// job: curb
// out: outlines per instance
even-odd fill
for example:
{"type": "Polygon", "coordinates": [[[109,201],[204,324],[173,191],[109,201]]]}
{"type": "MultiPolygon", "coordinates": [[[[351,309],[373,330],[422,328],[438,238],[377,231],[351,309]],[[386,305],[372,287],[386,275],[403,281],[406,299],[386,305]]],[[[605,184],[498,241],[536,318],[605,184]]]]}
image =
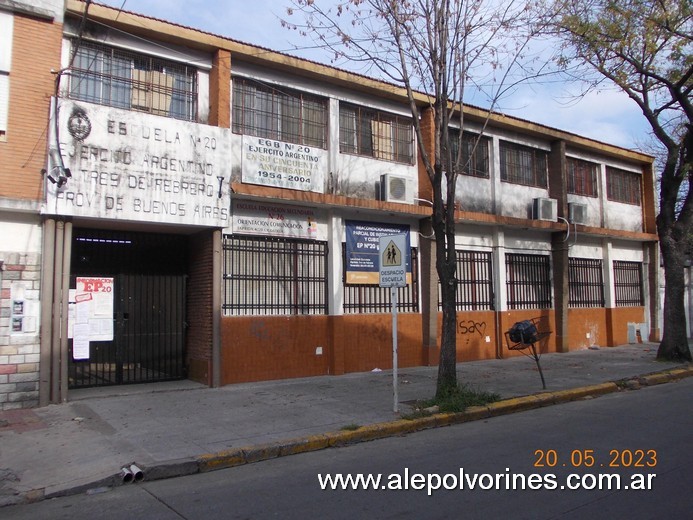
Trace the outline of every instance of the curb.
{"type": "MultiPolygon", "coordinates": [[[[502,400],[483,406],[468,407],[464,412],[438,413],[413,419],[401,419],[363,426],[353,430],[344,430],[268,443],[203,454],[196,457],[169,461],[150,466],[141,465],[148,481],[184,476],[244,465],[276,458],[344,446],[436,428],[480,420],[603,395],[626,390],[636,390],[642,387],[674,382],[693,375],[693,364],[686,367],[669,369],[610,382],[565,390],[544,392],[502,400]]],[[[123,485],[117,474],[94,482],[48,494],[41,489],[27,491],[11,503],[0,505],[15,505],[86,492],[91,493],[123,485]]]]}

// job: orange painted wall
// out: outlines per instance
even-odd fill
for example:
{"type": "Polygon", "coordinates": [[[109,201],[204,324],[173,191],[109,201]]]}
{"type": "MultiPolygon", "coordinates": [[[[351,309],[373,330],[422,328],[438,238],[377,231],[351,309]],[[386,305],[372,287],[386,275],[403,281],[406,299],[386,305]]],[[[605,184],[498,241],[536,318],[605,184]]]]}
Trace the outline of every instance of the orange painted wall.
{"type": "MultiPolygon", "coordinates": [[[[342,373],[370,371],[376,368],[385,369],[392,369],[392,314],[369,314],[367,315],[346,315],[333,317],[334,323],[334,373],[342,373]]],[[[398,367],[421,366],[422,332],[421,314],[399,314],[398,315],[398,367]]]]}
{"type": "Polygon", "coordinates": [[[608,344],[608,330],[607,309],[603,308],[570,308],[568,311],[568,342],[570,351],[583,350],[593,346],[613,346],[608,344]]]}
{"type": "Polygon", "coordinates": [[[224,317],[221,322],[221,384],[323,375],[329,374],[329,356],[330,316],[254,316],[252,317],[224,317]],[[318,347],[324,348],[322,355],[315,354],[318,347]]]}
{"type": "MultiPolygon", "coordinates": [[[[607,318],[610,322],[608,329],[609,332],[607,340],[607,346],[614,346],[628,343],[628,323],[642,323],[646,321],[645,307],[620,307],[616,308],[607,309],[607,318]]],[[[647,338],[643,338],[645,341],[647,338]]]]}

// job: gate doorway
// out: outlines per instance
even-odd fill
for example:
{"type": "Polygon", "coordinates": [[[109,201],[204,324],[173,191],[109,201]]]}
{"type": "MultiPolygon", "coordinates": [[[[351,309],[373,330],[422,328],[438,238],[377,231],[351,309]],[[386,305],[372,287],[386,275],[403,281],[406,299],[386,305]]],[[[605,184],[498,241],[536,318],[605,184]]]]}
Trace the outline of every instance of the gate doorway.
{"type": "Polygon", "coordinates": [[[76,388],[166,381],[185,378],[185,352],[187,253],[187,238],[183,236],[127,232],[115,232],[87,229],[75,229],[73,240],[70,289],[76,288],[77,277],[94,277],[113,278],[113,341],[90,341],[88,359],[75,360],[73,356],[72,340],[69,341],[68,388],[76,388]]]}

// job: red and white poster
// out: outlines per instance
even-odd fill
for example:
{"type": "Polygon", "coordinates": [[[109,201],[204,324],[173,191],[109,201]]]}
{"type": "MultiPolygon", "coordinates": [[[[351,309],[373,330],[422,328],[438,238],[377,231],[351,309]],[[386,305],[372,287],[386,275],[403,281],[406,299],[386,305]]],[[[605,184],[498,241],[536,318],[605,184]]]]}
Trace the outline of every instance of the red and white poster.
{"type": "Polygon", "coordinates": [[[89,345],[91,341],[113,341],[113,305],[114,301],[113,278],[99,277],[78,277],[74,293],[70,295],[70,310],[71,336],[73,340],[73,356],[74,360],[89,359],[90,353],[89,345]]]}

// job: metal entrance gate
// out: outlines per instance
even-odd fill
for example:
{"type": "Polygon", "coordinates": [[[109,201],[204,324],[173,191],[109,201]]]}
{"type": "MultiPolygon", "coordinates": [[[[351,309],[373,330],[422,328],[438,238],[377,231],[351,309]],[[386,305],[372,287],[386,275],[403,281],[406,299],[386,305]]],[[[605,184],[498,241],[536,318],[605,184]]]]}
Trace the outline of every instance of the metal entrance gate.
{"type": "Polygon", "coordinates": [[[114,313],[113,341],[94,341],[89,344],[89,359],[77,360],[73,358],[70,339],[69,388],[164,381],[185,378],[185,338],[186,260],[187,244],[185,237],[139,233],[118,233],[90,230],[76,230],[73,245],[71,287],[76,287],[76,278],[82,276],[113,277],[114,313]]]}

